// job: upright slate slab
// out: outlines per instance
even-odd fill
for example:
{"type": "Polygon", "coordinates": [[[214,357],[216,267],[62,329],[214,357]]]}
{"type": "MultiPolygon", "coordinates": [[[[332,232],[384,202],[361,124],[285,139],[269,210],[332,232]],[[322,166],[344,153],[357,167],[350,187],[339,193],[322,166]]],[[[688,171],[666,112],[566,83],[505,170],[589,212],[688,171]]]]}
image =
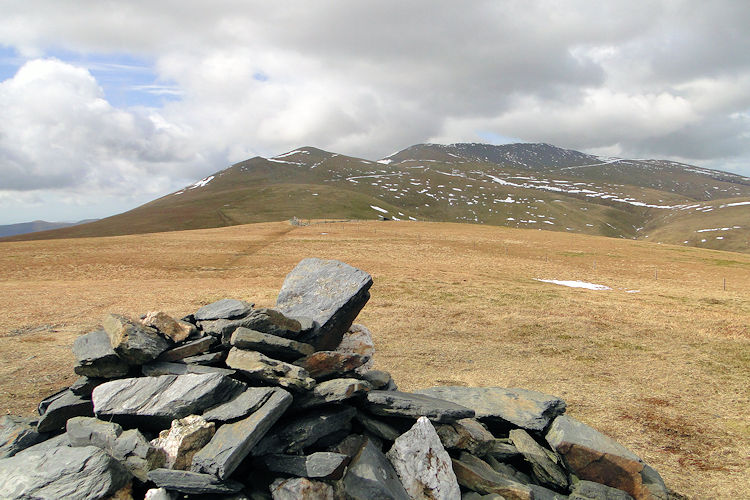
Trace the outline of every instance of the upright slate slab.
{"type": "Polygon", "coordinates": [[[325,260],[314,258],[303,259],[287,276],[277,299],[277,308],[288,317],[307,317],[313,320],[317,326],[311,332],[303,335],[298,340],[313,344],[317,350],[333,350],[338,346],[342,338],[368,300],[372,279],[368,273],[336,260],[325,260]]]}
{"type": "Polygon", "coordinates": [[[115,459],[102,450],[92,446],[74,448],[62,446],[38,452],[29,452],[13,457],[0,460],[0,498],[56,499],[70,498],[81,499],[99,499],[109,497],[122,488],[131,480],[131,474],[115,459]]]}
{"type": "Polygon", "coordinates": [[[386,500],[407,500],[411,498],[403,486],[394,468],[384,454],[375,446],[371,440],[367,439],[358,454],[353,458],[343,479],[344,488],[347,495],[356,500],[368,500],[376,498],[386,500]]]}
{"type": "Polygon", "coordinates": [[[478,419],[489,422],[494,421],[533,431],[543,431],[554,418],[564,412],[566,405],[562,399],[535,391],[514,388],[510,389],[494,387],[439,386],[415,391],[417,393],[439,398],[459,404],[474,410],[478,419]]]}
{"type": "Polygon", "coordinates": [[[121,377],[127,374],[129,369],[128,364],[117,355],[112,347],[108,333],[103,330],[98,330],[76,338],[73,344],[72,350],[78,364],[73,368],[76,374],[88,377],[111,378],[121,377]]]}
{"type": "Polygon", "coordinates": [[[154,429],[162,429],[168,427],[172,420],[185,417],[191,414],[199,414],[204,410],[233,398],[246,387],[244,384],[219,374],[188,374],[179,376],[171,375],[123,379],[105,383],[94,389],[92,396],[95,412],[98,417],[107,420],[112,420],[125,424],[154,429]]]}
{"type": "Polygon", "coordinates": [[[210,474],[205,474],[189,471],[160,468],[148,472],[148,479],[158,486],[157,487],[192,495],[225,495],[235,493],[239,491],[243,488],[242,484],[236,481],[228,480],[222,480],[210,474]]]}

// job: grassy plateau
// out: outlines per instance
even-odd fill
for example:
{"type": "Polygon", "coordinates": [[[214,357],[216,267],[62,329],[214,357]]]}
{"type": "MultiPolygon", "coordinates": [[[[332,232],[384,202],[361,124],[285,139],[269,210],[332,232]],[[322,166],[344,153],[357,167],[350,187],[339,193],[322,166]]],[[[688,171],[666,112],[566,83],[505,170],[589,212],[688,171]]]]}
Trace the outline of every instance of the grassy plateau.
{"type": "Polygon", "coordinates": [[[272,307],[285,276],[300,259],[313,256],[339,259],[373,274],[372,298],[356,320],[372,329],[376,344],[375,367],[390,371],[403,391],[438,385],[522,387],[556,395],[568,401],[568,413],[618,440],[656,468],[673,490],[692,498],[743,498],[750,492],[750,257],[746,254],[569,233],[466,224],[370,221],[314,224],[300,227],[280,222],[187,231],[121,236],[0,243],[0,410],[5,413],[32,414],[39,399],[74,381],[72,342],[79,335],[97,328],[107,311],[135,315],[158,309],[179,317],[219,298],[233,297],[272,307]],[[610,286],[611,290],[598,291],[563,287],[536,279],[579,280],[610,286]]]}

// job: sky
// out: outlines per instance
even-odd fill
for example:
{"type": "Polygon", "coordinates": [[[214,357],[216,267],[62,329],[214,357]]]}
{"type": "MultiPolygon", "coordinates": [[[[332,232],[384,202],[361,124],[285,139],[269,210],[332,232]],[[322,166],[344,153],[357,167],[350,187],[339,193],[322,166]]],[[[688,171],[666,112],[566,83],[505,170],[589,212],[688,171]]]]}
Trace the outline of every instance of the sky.
{"type": "Polygon", "coordinates": [[[121,1],[0,0],[0,225],[34,220],[69,221],[114,215],[166,194],[256,154],[268,157],[306,145],[374,160],[414,144],[426,142],[544,142],[589,153],[632,158],[666,158],[750,176],[750,1],[690,1],[443,0],[316,1],[195,0],[121,1]]]}

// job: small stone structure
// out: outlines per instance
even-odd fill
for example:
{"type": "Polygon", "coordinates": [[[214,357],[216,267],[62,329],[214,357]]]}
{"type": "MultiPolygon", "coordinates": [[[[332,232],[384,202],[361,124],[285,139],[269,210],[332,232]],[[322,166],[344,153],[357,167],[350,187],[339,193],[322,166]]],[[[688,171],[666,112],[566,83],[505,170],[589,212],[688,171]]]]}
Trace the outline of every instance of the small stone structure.
{"type": "Polygon", "coordinates": [[[524,389],[453,387],[433,387],[410,393],[400,391],[388,373],[373,369],[374,344],[369,330],[352,322],[368,300],[372,279],[367,273],[337,261],[305,259],[287,276],[274,309],[256,309],[248,302],[225,298],[179,320],[160,312],[147,313],[141,321],[110,314],[103,320],[103,329],[81,336],[74,345],[79,381],[40,402],[38,418],[4,417],[0,420],[0,498],[126,498],[309,499],[572,499],[668,499],[670,494],[656,471],[620,444],[565,414],[565,402],[556,397],[524,389]]]}

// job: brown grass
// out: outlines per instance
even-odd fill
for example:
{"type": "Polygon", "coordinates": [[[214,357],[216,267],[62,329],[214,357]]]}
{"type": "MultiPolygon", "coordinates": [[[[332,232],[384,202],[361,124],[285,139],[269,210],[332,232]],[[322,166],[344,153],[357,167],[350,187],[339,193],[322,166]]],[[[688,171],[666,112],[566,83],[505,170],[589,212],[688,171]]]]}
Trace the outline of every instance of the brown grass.
{"type": "Polygon", "coordinates": [[[106,311],[139,315],[157,307],[179,317],[223,296],[241,298],[271,306],[287,272],[303,257],[338,258],[373,274],[372,298],[357,320],[372,329],[378,350],[376,367],[391,371],[402,389],[409,390],[436,384],[519,386],[558,395],[568,402],[568,412],[621,442],[658,469],[672,489],[694,498],[740,498],[750,493],[750,255],[559,233],[456,224],[369,222],[322,224],[296,228],[281,222],[205,230],[104,238],[0,243],[0,381],[0,411],[30,414],[41,397],[73,381],[71,343],[76,336],[97,327],[106,311]],[[538,282],[533,278],[574,279],[609,285],[612,291],[591,291],[538,282]]]}

